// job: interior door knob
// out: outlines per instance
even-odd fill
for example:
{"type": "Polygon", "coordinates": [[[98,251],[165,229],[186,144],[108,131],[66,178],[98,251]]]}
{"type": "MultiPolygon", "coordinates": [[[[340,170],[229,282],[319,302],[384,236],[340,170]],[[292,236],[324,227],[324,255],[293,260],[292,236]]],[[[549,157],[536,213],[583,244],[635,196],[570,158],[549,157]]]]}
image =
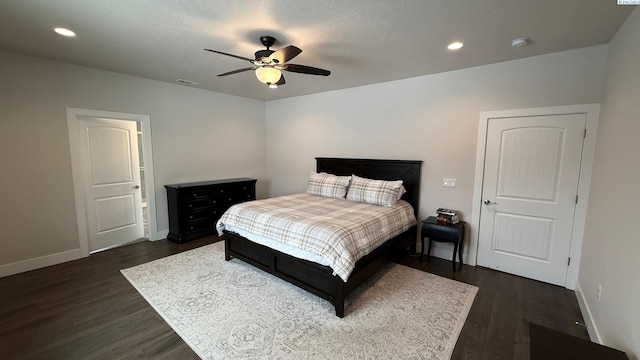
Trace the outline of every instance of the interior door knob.
{"type": "Polygon", "coordinates": [[[134,187],[133,185],[133,189],[138,189],[141,187],[139,185],[135,185],[134,187]]]}
{"type": "Polygon", "coordinates": [[[484,203],[486,205],[497,205],[497,202],[493,202],[489,200],[485,200],[484,203]]]}

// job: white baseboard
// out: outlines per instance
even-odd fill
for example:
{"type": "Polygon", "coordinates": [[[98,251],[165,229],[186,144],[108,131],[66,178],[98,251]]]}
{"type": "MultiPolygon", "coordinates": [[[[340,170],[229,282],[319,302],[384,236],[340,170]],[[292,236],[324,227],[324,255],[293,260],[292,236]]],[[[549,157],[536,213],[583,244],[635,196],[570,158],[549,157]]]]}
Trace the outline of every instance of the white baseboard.
{"type": "Polygon", "coordinates": [[[26,260],[16,262],[8,264],[0,265],[0,277],[4,277],[28,271],[37,269],[70,261],[82,258],[81,249],[75,249],[73,250],[67,251],[26,260]]]}
{"type": "Polygon", "coordinates": [[[598,331],[598,330],[588,306],[582,290],[580,285],[577,280],[575,286],[575,291],[578,303],[588,331],[589,335],[591,341],[599,344],[603,344],[598,331]]]}
{"type": "MultiPolygon", "coordinates": [[[[446,260],[451,261],[453,256],[453,244],[452,244],[434,242],[432,243],[431,256],[442,259],[446,260]]],[[[417,242],[416,250],[419,254],[421,250],[420,241],[417,242]]],[[[463,252],[463,263],[468,265],[468,262],[466,258],[467,254],[463,252]]],[[[426,257],[427,247],[428,247],[427,240],[425,240],[425,255],[426,257]]],[[[458,261],[458,254],[456,257],[456,261],[458,261]]]]}

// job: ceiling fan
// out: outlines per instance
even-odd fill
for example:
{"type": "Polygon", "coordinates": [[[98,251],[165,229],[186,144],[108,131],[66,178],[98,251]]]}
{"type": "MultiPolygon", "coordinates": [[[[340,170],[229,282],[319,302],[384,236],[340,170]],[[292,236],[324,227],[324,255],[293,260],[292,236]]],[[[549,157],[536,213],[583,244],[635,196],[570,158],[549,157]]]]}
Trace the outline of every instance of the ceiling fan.
{"type": "Polygon", "coordinates": [[[220,74],[217,76],[225,76],[247,71],[251,70],[255,71],[257,79],[271,88],[275,88],[286,83],[281,70],[305,74],[329,76],[331,71],[323,69],[302,65],[286,63],[302,52],[298,47],[291,45],[287,46],[276,51],[269,49],[276,41],[275,37],[267,36],[261,36],[260,41],[266,48],[266,50],[260,50],[255,52],[255,59],[248,58],[219,51],[208,49],[204,50],[248,61],[254,65],[251,67],[243,68],[220,74]]]}

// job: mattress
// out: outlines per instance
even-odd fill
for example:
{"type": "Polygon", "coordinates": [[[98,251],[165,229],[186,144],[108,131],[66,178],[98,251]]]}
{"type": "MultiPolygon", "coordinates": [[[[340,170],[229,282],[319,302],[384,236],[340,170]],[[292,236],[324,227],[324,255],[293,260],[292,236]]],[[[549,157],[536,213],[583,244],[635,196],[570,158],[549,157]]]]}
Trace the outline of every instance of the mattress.
{"type": "Polygon", "coordinates": [[[227,210],[217,224],[218,233],[222,235],[223,230],[235,232],[248,239],[296,257],[330,266],[336,275],[346,281],[353,270],[357,261],[387,240],[404,232],[417,223],[411,204],[401,200],[391,207],[380,206],[307,194],[295,194],[285,196],[236,204],[227,210]]]}

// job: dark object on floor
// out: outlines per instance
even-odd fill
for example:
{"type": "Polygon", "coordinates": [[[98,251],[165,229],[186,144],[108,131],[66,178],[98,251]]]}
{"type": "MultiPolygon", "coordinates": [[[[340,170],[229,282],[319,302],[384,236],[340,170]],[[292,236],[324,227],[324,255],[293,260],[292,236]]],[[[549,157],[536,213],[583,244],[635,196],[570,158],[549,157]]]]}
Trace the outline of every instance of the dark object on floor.
{"type": "Polygon", "coordinates": [[[567,360],[575,359],[586,360],[629,360],[624,352],[595,343],[551,329],[533,323],[529,323],[530,337],[530,360],[554,360],[558,359],[567,360]]]}

